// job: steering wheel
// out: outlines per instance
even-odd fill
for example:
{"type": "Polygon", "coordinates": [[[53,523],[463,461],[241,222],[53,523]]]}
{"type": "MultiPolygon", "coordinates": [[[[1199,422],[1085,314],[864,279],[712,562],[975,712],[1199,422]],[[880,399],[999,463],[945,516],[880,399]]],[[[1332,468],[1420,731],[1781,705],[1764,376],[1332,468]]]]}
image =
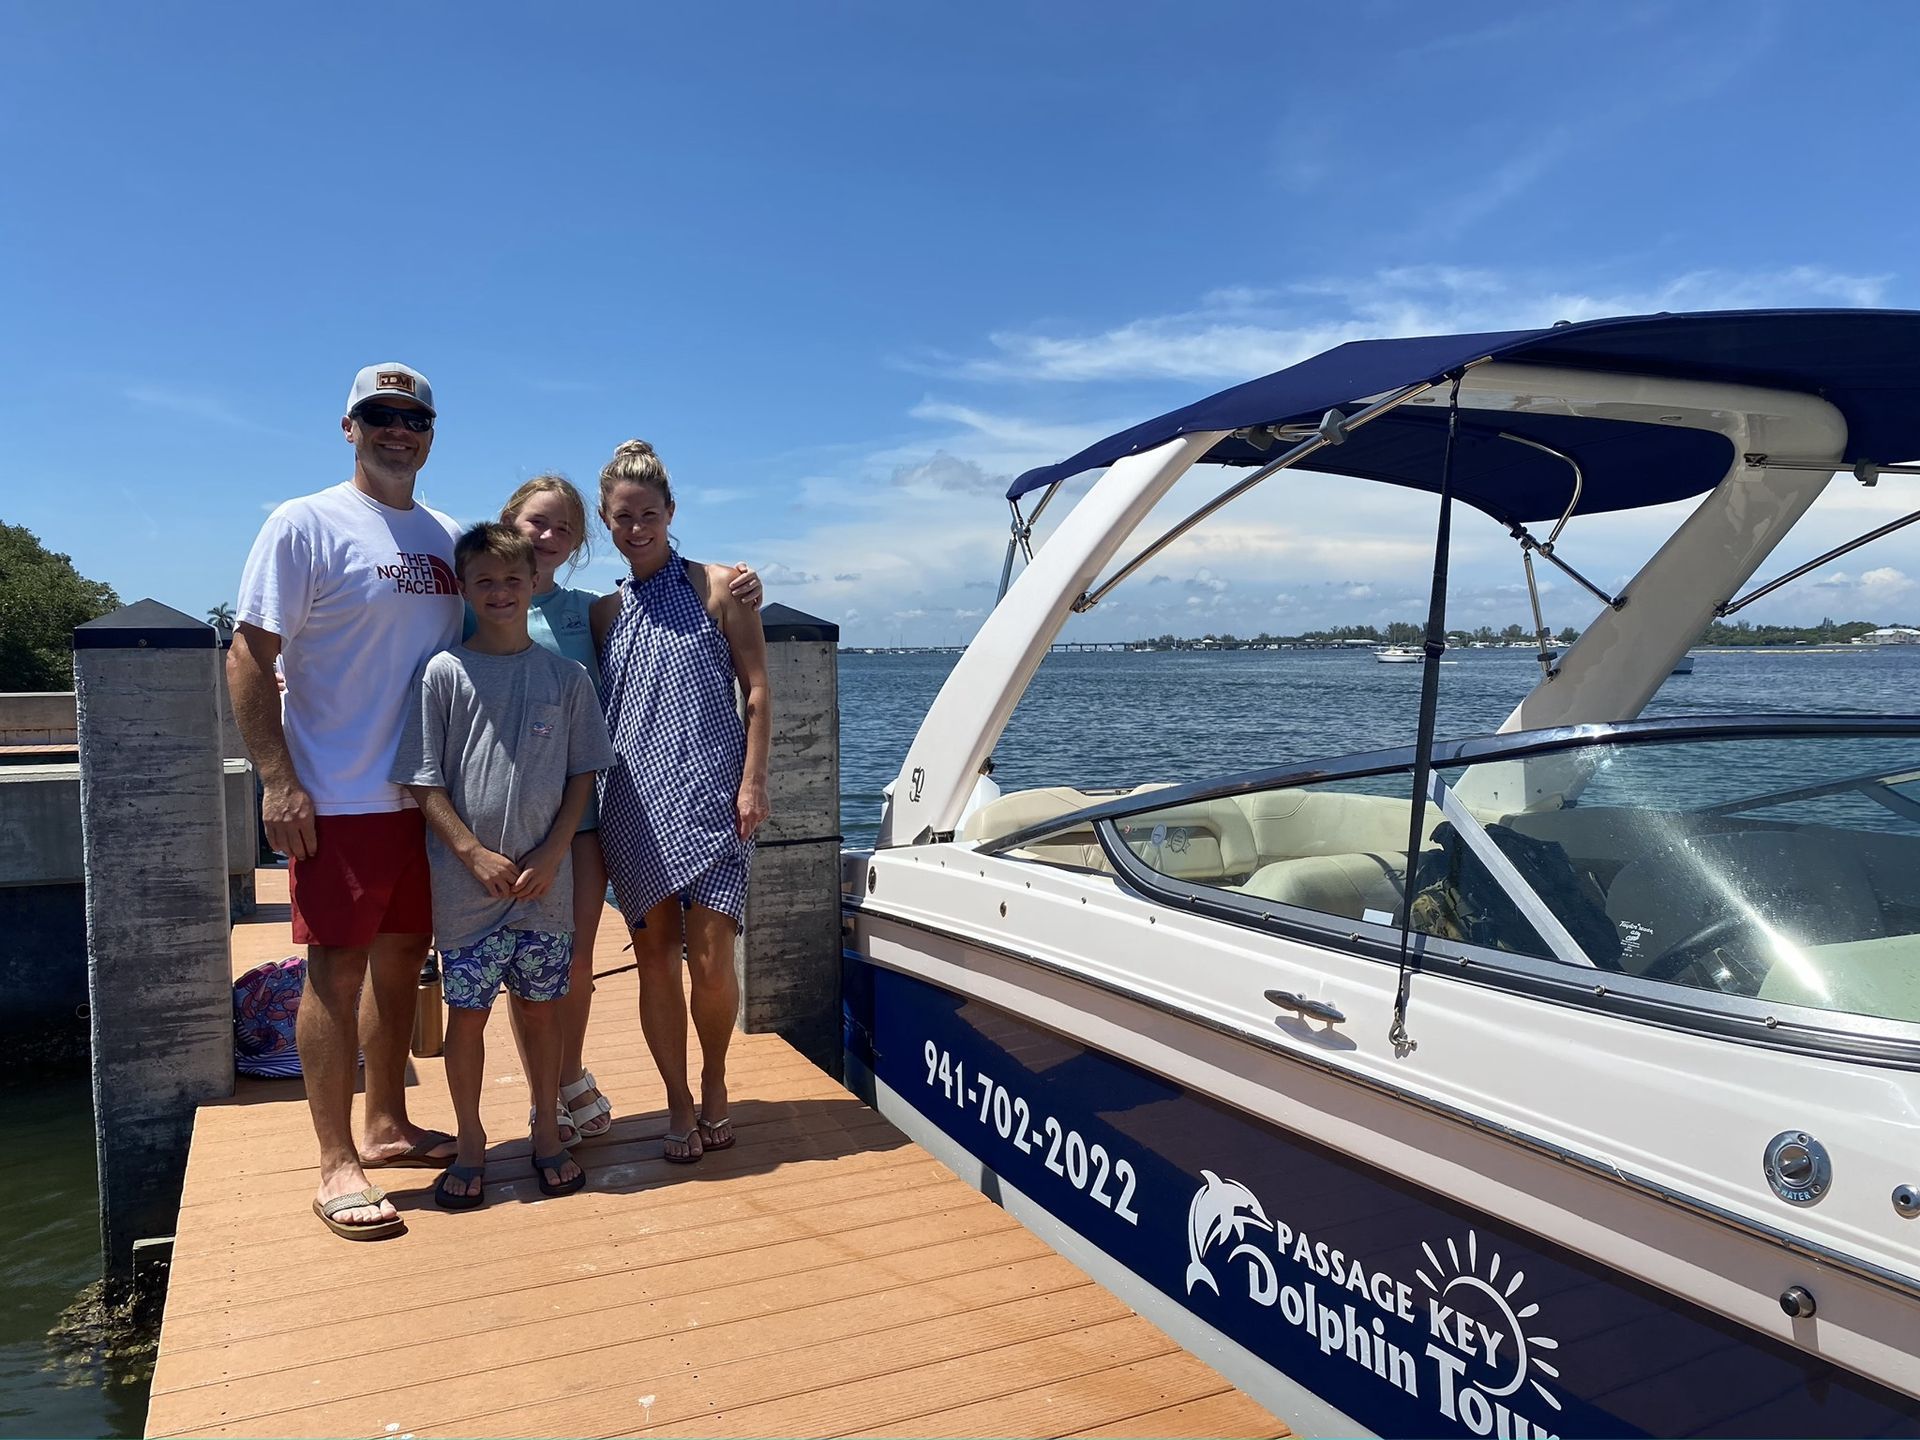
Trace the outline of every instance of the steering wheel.
{"type": "MultiPolygon", "coordinates": [[[[1644,978],[1657,981],[1676,982],[1690,970],[1697,971],[1699,979],[1690,983],[1732,994],[1756,996],[1765,977],[1765,971],[1730,953],[1715,953],[1715,947],[1736,935],[1758,935],[1758,928],[1750,915],[1731,911],[1716,917],[1655,956],[1641,973],[1644,978]],[[1709,967],[1716,961],[1728,972],[1724,980],[1709,967]]],[[[1760,947],[1748,945],[1737,947],[1750,953],[1760,947]]]]}

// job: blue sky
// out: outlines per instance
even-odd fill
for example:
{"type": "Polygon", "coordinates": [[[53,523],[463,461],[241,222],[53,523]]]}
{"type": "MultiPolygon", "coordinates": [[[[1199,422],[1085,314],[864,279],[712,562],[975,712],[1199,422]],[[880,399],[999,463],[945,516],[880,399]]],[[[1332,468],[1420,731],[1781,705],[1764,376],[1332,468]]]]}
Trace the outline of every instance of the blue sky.
{"type": "MultiPolygon", "coordinates": [[[[128,599],[149,595],[195,614],[228,597],[265,509],[350,473],[336,418],[358,365],[399,358],[432,377],[443,417],[422,493],[463,520],[485,517],[527,475],[558,467],[585,483],[626,436],[653,440],[681,487],[678,532],[690,554],[759,564],[774,598],[842,622],[849,643],[964,639],[990,601],[1005,533],[1004,478],[1126,424],[1349,338],[1727,305],[1920,305],[1911,74],[1920,10],[1905,4],[1392,4],[568,6],[423,5],[360,13],[319,6],[14,4],[0,14],[0,516],[28,526],[128,599]]],[[[1432,502],[1301,477],[1228,512],[1070,627],[1070,638],[1271,629],[1411,616],[1421,611],[1432,502]]],[[[1748,613],[1763,619],[1920,616],[1918,540],[1886,541],[1748,613]]],[[[1492,523],[1465,518],[1455,553],[1457,619],[1522,621],[1519,556],[1492,523]]],[[[1562,552],[1601,578],[1628,574],[1668,523],[1659,516],[1574,522],[1562,552]]],[[[1779,565],[1912,506],[1886,485],[1831,497],[1779,565]]],[[[1565,590],[1549,597],[1550,622],[1584,624],[1590,607],[1565,590]]],[[[605,541],[576,584],[611,586],[605,541]]],[[[1219,483],[1204,474],[1176,491],[1175,509],[1219,483]]]]}

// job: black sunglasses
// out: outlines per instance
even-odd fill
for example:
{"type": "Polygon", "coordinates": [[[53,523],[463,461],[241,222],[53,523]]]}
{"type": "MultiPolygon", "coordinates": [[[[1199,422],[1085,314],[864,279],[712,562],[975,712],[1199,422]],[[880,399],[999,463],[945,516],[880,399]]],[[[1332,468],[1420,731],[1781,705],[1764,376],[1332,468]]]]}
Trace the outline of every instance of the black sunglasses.
{"type": "Polygon", "coordinates": [[[365,404],[353,412],[351,417],[364,428],[379,429],[400,425],[415,433],[426,433],[433,429],[434,417],[424,411],[404,411],[392,407],[374,404],[365,404]]]}

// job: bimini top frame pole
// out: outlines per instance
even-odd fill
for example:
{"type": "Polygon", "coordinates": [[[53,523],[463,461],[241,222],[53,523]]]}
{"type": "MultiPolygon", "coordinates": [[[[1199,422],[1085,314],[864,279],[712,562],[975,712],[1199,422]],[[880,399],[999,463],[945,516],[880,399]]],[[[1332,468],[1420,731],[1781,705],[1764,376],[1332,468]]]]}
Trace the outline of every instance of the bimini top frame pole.
{"type": "Polygon", "coordinates": [[[1733,600],[1721,605],[1716,612],[1721,619],[1727,617],[1828,563],[1920,520],[1920,511],[1915,511],[1844,543],[1733,600]]]}
{"type": "MultiPolygon", "coordinates": [[[[943,686],[913,742],[884,811],[878,844],[882,848],[950,836],[980,771],[1053,639],[1086,597],[1094,579],[1177,480],[1230,431],[1200,431],[1115,462],[1053,532],[984,623],[943,686]]],[[[1264,477],[1290,465],[1431,388],[1431,381],[1404,386],[1343,420],[1327,419],[1307,439],[1203,507],[1100,588],[1101,595],[1151,555],[1264,477]]]]}
{"type": "Polygon", "coordinates": [[[877,843],[880,848],[920,842],[953,832],[981,768],[1077,598],[1172,485],[1228,431],[1198,431],[1115,462],[1059,524],[987,618],[945,682],[920,727],[886,803],[877,843]]]}
{"type": "Polygon", "coordinates": [[[1341,444],[1350,433],[1433,387],[1428,382],[1404,387],[1348,417],[1337,410],[1329,410],[1308,437],[1248,477],[1235,483],[1163,534],[1101,584],[1078,598],[1072,608],[1081,613],[1097,605],[1102,598],[1152,558],[1219,510],[1282,469],[1293,466],[1324,448],[1341,444]]]}
{"type": "MultiPolygon", "coordinates": [[[[1620,604],[1603,607],[1560,658],[1552,679],[1540,681],[1500,727],[1503,732],[1634,719],[1702,629],[1756,572],[1844,464],[1847,424],[1833,404],[1808,394],[1600,372],[1534,373],[1534,392],[1551,394],[1578,413],[1647,414],[1657,421],[1719,432],[1732,443],[1728,472],[1620,591],[1620,604]],[[1799,456],[1794,463],[1770,464],[1769,453],[1799,456]]],[[[1536,811],[1572,802],[1589,777],[1561,756],[1543,761],[1483,767],[1460,781],[1461,799],[1476,810],[1536,811]]],[[[1495,381],[1504,367],[1492,364],[1468,379],[1466,390],[1495,381]]]]}
{"type": "Polygon", "coordinates": [[[1033,530],[1053,498],[1059,493],[1062,483],[1057,481],[1047,487],[1031,517],[1023,516],[1018,498],[1009,501],[1012,518],[1011,530],[995,603],[1004,597],[1011,583],[1014,562],[1017,554],[1023,553],[1030,564],[1032,557],[1031,539],[1033,530]]]}
{"type": "Polygon", "coordinates": [[[1544,617],[1533,557],[1536,552],[1608,606],[1618,609],[1624,601],[1601,590],[1555,553],[1554,546],[1579,505],[1585,486],[1584,472],[1576,459],[1567,453],[1532,439],[1502,431],[1498,438],[1550,455],[1566,464],[1571,469],[1573,484],[1567,506],[1544,542],[1537,540],[1523,523],[1511,522],[1508,529],[1522,548],[1523,567],[1538,644],[1537,660],[1546,679],[1553,679],[1555,654],[1551,645],[1551,634],[1544,617]]]}

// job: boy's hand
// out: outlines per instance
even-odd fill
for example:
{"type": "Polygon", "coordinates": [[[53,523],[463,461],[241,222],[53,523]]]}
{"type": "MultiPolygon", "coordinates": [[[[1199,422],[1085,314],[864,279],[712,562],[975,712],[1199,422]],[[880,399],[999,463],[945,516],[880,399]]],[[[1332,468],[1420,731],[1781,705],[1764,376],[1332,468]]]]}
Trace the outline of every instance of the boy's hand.
{"type": "Polygon", "coordinates": [[[513,882],[512,893],[516,898],[535,899],[543,897],[553,884],[562,861],[568,852],[568,847],[543,844],[524,857],[523,866],[513,882]]]}
{"type": "Polygon", "coordinates": [[[512,898],[516,893],[516,879],[521,871],[508,857],[481,847],[464,859],[470,871],[486,890],[489,896],[496,899],[512,898]]]}

